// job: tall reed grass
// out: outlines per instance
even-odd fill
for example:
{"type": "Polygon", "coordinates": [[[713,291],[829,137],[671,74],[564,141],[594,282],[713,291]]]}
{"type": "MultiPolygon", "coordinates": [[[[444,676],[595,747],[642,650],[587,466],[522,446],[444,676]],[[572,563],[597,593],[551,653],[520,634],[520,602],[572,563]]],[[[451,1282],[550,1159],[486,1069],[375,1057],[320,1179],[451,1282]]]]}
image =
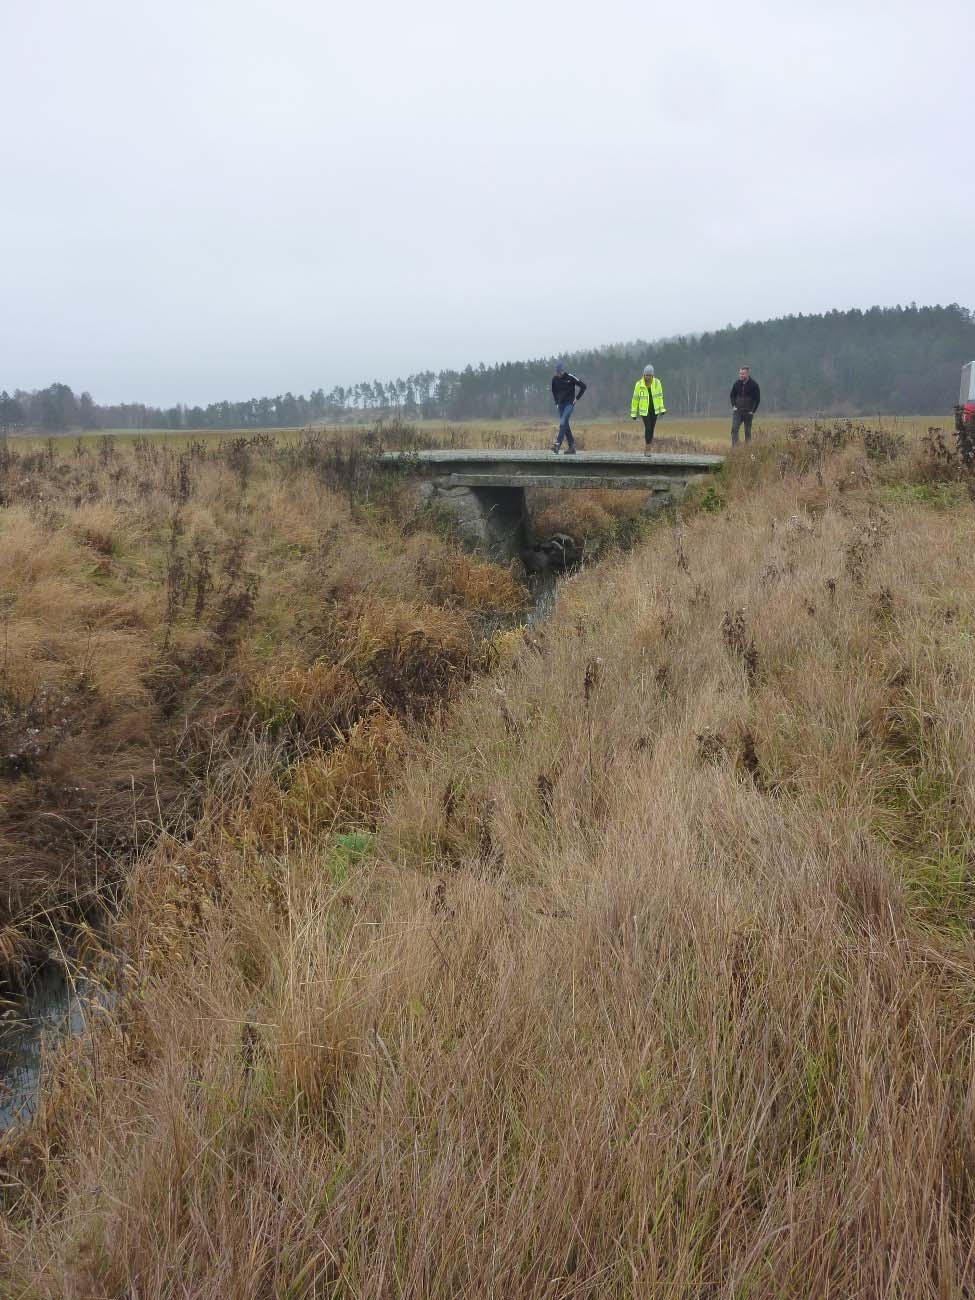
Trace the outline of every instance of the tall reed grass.
{"type": "Polygon", "coordinates": [[[239,784],[214,788],[191,841],[163,837],[141,860],[117,940],[126,957],[114,1010],[62,1054],[33,1130],[6,1144],[5,1285],[13,1296],[348,1297],[963,1297],[975,1289],[972,874],[975,737],[975,577],[969,562],[975,525],[963,475],[950,481],[916,449],[872,450],[860,432],[797,430],[784,442],[739,450],[717,485],[655,528],[646,544],[565,581],[548,625],[508,638],[493,676],[476,678],[399,742],[382,779],[364,773],[371,819],[358,823],[359,769],[347,768],[346,803],[296,779],[282,787],[273,755],[256,755],[239,784]]]}

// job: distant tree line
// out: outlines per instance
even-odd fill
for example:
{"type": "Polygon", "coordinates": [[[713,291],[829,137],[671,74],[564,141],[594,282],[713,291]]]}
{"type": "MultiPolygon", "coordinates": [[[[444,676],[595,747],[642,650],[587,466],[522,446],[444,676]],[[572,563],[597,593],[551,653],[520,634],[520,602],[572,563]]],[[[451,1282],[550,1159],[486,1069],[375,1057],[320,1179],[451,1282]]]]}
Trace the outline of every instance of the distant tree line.
{"type": "MultiPolygon", "coordinates": [[[[568,367],[591,385],[584,399],[586,414],[606,416],[627,413],[632,386],[646,362],[652,362],[664,385],[668,412],[678,415],[714,415],[727,410],[729,389],[741,364],[748,364],[761,386],[765,411],[840,414],[936,412],[949,409],[956,399],[959,367],[975,357],[975,313],[958,305],[924,307],[912,306],[834,311],[819,315],[798,315],[652,342],[640,341],[563,354],[568,367]]],[[[99,405],[87,391],[77,397],[67,385],[56,383],[41,391],[0,392],[0,433],[16,427],[40,430],[282,428],[396,414],[410,420],[527,417],[551,413],[550,382],[554,357],[453,370],[425,371],[386,381],[378,379],[297,396],[291,394],[163,409],[140,403],[99,405]]]]}

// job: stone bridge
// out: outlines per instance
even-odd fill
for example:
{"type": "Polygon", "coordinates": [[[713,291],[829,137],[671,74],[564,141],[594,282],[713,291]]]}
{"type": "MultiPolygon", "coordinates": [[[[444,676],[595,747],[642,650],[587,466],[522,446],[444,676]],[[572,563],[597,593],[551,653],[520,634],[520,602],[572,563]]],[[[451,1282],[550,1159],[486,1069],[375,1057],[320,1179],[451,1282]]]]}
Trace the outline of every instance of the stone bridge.
{"type": "Polygon", "coordinates": [[[509,558],[521,552],[526,540],[526,488],[643,490],[647,493],[646,511],[652,512],[681,497],[691,481],[718,470],[725,458],[717,455],[642,454],[591,452],[555,456],[551,451],[437,450],[402,453],[384,453],[382,461],[419,477],[421,500],[439,505],[455,516],[467,541],[494,554],[509,558]]]}

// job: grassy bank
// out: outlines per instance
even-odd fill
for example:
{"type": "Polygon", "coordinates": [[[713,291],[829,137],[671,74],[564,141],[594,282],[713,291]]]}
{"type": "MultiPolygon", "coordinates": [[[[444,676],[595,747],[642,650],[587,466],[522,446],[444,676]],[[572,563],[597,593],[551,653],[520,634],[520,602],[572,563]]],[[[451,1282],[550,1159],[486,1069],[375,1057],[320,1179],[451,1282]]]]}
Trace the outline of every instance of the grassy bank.
{"type": "Polygon", "coordinates": [[[238,776],[256,745],[275,748],[282,771],[319,771],[324,807],[341,787],[341,752],[353,736],[363,765],[394,740],[403,721],[440,704],[484,659],[483,618],[520,611],[527,594],[511,573],[469,557],[397,482],[382,483],[367,459],[338,441],[308,438],[280,443],[261,436],[176,447],[145,442],[129,450],[105,441],[93,449],[56,443],[34,451],[11,446],[0,462],[0,947],[0,975],[9,977],[53,945],[53,931],[112,894],[128,863],[159,834],[186,835],[217,772],[238,776]]]}
{"type": "MultiPolygon", "coordinates": [[[[567,581],[545,628],[498,638],[493,673],[474,678],[397,745],[385,775],[352,765],[323,811],[318,779],[281,781],[271,753],[253,760],[241,781],[212,784],[192,839],[162,836],[141,859],[118,940],[127,957],[114,1010],[64,1053],[33,1130],[5,1144],[7,1203],[0,1234],[4,1286],[16,1296],[349,1297],[956,1297],[975,1286],[972,891],[975,633],[972,506],[965,474],[938,442],[906,447],[876,430],[811,430],[737,453],[719,481],[637,547],[567,581]]],[[[276,709],[299,695],[276,665],[276,709]]]]}

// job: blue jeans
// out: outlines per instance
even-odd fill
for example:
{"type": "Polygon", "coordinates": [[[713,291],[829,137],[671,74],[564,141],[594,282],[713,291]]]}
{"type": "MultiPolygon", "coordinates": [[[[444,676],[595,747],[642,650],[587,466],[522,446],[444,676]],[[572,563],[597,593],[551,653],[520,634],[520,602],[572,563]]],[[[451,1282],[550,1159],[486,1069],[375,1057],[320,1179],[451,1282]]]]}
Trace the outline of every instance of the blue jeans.
{"type": "Polygon", "coordinates": [[[732,446],[738,446],[740,426],[744,424],[746,443],[751,441],[753,413],[744,413],[737,410],[733,411],[731,430],[732,446]]]}
{"type": "Polygon", "coordinates": [[[574,449],[575,444],[574,439],[569,423],[574,407],[574,402],[567,402],[559,405],[559,430],[555,442],[556,448],[560,448],[564,438],[567,442],[569,449],[574,449]]]}

